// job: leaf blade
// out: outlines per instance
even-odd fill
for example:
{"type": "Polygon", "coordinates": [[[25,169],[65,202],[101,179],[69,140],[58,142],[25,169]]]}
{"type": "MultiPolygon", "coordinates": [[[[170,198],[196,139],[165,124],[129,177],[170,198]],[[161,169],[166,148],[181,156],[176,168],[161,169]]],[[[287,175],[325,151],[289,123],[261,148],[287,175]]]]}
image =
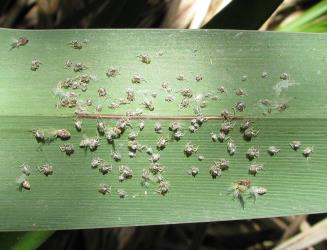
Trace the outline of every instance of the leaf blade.
{"type": "MultiPolygon", "coordinates": [[[[0,54],[2,58],[0,104],[1,109],[0,172],[0,231],[90,228],[243,219],[256,218],[296,214],[325,212],[327,208],[323,198],[327,192],[324,178],[326,171],[324,166],[326,147],[324,141],[327,122],[324,96],[318,93],[326,92],[326,86],[321,83],[326,76],[323,50],[326,51],[325,34],[292,34],[232,31],[184,31],[164,30],[134,31],[130,30],[40,31],[2,30],[3,38],[0,42],[0,54]],[[195,93],[211,91],[224,84],[228,91],[227,96],[221,95],[219,101],[209,101],[205,112],[209,115],[219,115],[224,108],[230,109],[240,98],[233,93],[239,86],[247,90],[249,97],[244,97],[248,106],[242,117],[252,118],[260,134],[251,143],[243,141],[237,127],[231,134],[238,147],[235,157],[229,158],[225,144],[212,143],[209,132],[218,131],[221,122],[209,121],[195,134],[187,133],[179,143],[171,142],[162,152],[161,163],[167,166],[166,176],[171,185],[171,192],[162,197],[156,193],[157,185],[153,183],[147,191],[140,185],[142,169],[147,167],[149,163],[146,155],[139,153],[134,160],[127,157],[126,134],[117,143],[117,147],[124,157],[120,164],[114,163],[114,173],[104,177],[90,167],[93,156],[99,156],[111,162],[110,155],[112,149],[103,139],[98,150],[92,154],[77,148],[83,135],[94,136],[96,119],[83,119],[83,132],[79,133],[74,130],[72,110],[55,109],[56,100],[51,92],[59,80],[76,74],[63,66],[67,59],[77,62],[81,61],[89,66],[88,72],[98,76],[98,81],[92,82],[87,94],[96,100],[98,87],[108,87],[110,100],[123,96],[127,87],[159,92],[155,112],[144,112],[150,115],[192,115],[192,109],[179,110],[176,103],[165,103],[161,88],[161,81],[168,80],[175,91],[185,86],[191,86],[195,93]],[[68,128],[72,133],[71,141],[77,150],[70,158],[59,151],[60,140],[42,147],[42,152],[28,130],[33,128],[55,129],[68,128]],[[247,201],[244,209],[226,193],[231,184],[241,178],[250,178],[254,185],[268,187],[268,193],[254,204],[247,201]],[[279,77],[282,72],[288,73],[297,84],[281,92],[291,105],[284,113],[275,112],[270,116],[263,116],[258,101],[261,97],[280,101],[273,88],[281,81],[279,77]],[[248,162],[245,157],[246,150],[253,145],[260,147],[261,153],[259,160],[266,166],[264,173],[255,177],[248,176],[247,171],[248,162]],[[34,167],[30,177],[31,191],[17,192],[15,180],[19,174],[19,165],[25,161],[34,167]],[[213,161],[223,157],[231,160],[231,167],[220,179],[212,180],[209,174],[209,168],[213,161]],[[296,139],[302,140],[303,146],[314,146],[314,154],[307,160],[298,152],[292,151],[287,143],[296,139]],[[202,162],[196,161],[196,156],[187,158],[183,154],[183,147],[189,140],[199,146],[199,154],[204,154],[206,159],[202,162]],[[135,173],[134,178],[123,183],[117,182],[119,164],[131,165],[135,173]],[[31,40],[29,45],[9,52],[10,38],[25,35],[31,40]],[[54,176],[44,177],[35,168],[46,161],[54,164],[54,176]],[[121,68],[121,76],[111,81],[106,78],[105,71],[111,65],[121,68]],[[143,87],[133,87],[129,79],[135,73],[143,74],[147,81],[143,87]],[[74,39],[88,39],[89,43],[80,51],[73,50],[67,43],[74,39]],[[103,196],[97,192],[98,185],[104,182],[112,185],[114,194],[103,196]],[[34,56],[43,62],[38,72],[30,72],[30,62],[34,56]],[[152,59],[151,65],[143,65],[136,56],[141,53],[149,53],[152,59]],[[266,151],[271,144],[280,147],[281,151],[276,157],[270,157],[266,151]],[[186,173],[192,165],[200,166],[200,174],[194,178],[186,173]],[[129,199],[119,199],[115,192],[119,188],[125,188],[129,194],[129,199]],[[181,73],[185,74],[189,82],[181,83],[174,79],[181,73]],[[193,78],[198,73],[203,75],[204,80],[198,84],[193,78]],[[263,71],[269,72],[267,78],[260,77],[263,71]],[[304,50],[309,43],[315,50],[304,50]],[[246,74],[248,79],[244,82],[240,79],[246,74]],[[164,52],[162,56],[156,56],[159,50],[164,52]]],[[[155,148],[158,135],[153,132],[155,121],[147,120],[145,129],[140,134],[140,141],[155,148]]],[[[105,107],[105,112],[124,115],[126,108],[110,110],[105,107]]],[[[143,95],[139,95],[133,108],[139,108],[143,95]]],[[[169,121],[161,120],[166,135],[169,121]]],[[[116,120],[104,120],[112,126],[116,120]]],[[[182,121],[185,129],[190,121],[182,121]]],[[[139,123],[135,119],[134,128],[139,123]]]]}

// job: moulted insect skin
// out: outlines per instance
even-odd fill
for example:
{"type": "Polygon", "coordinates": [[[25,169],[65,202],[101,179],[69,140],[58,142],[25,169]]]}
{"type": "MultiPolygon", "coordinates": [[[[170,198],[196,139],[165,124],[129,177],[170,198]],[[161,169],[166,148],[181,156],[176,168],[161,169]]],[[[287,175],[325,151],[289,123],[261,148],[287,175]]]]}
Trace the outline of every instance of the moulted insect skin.
{"type": "Polygon", "coordinates": [[[87,107],[88,106],[92,106],[93,104],[92,100],[91,99],[87,99],[86,102],[87,107]]]}
{"type": "Polygon", "coordinates": [[[152,177],[150,171],[146,169],[144,169],[142,170],[142,174],[141,179],[142,177],[141,185],[147,187],[148,187],[150,180],[151,182],[152,177]]]}
{"type": "Polygon", "coordinates": [[[80,148],[85,148],[85,149],[89,148],[91,151],[95,151],[98,147],[99,145],[100,147],[100,138],[96,137],[92,137],[94,138],[86,138],[81,140],[80,143],[80,148]]]}
{"type": "Polygon", "coordinates": [[[27,175],[23,174],[16,180],[16,181],[19,186],[18,185],[18,190],[21,191],[24,189],[25,190],[29,190],[31,189],[31,185],[28,179],[27,175]]]}
{"type": "Polygon", "coordinates": [[[55,137],[60,138],[62,140],[69,140],[71,138],[71,134],[69,130],[65,129],[59,129],[55,131],[55,137]]]}
{"type": "Polygon", "coordinates": [[[179,105],[179,108],[182,109],[188,108],[190,104],[190,100],[191,99],[187,98],[184,97],[181,101],[179,105]]]}
{"type": "Polygon", "coordinates": [[[145,149],[145,153],[149,155],[152,155],[153,154],[153,150],[152,147],[148,146],[147,146],[143,149],[145,149]]]}
{"type": "Polygon", "coordinates": [[[289,75],[288,74],[284,72],[285,73],[281,73],[280,78],[280,79],[285,80],[289,80],[289,75]]]}
{"type": "Polygon", "coordinates": [[[156,133],[161,133],[162,131],[162,127],[160,123],[158,121],[155,125],[154,130],[156,133]]]}
{"type": "Polygon", "coordinates": [[[192,166],[188,172],[188,174],[192,175],[193,177],[197,177],[196,176],[199,172],[199,168],[198,167],[192,166]]]}
{"type": "Polygon", "coordinates": [[[87,74],[83,74],[78,76],[77,76],[73,79],[75,79],[79,81],[82,83],[88,83],[92,80],[96,80],[96,76],[87,74]]]}
{"type": "Polygon", "coordinates": [[[150,57],[146,54],[141,54],[137,56],[140,60],[142,63],[149,64],[151,63],[151,61],[150,57]]]}
{"type": "Polygon", "coordinates": [[[123,199],[128,197],[128,195],[127,191],[126,191],[123,189],[117,189],[117,191],[118,197],[123,199]]]}
{"type": "Polygon", "coordinates": [[[74,92],[66,92],[61,89],[62,88],[56,87],[58,88],[54,89],[54,93],[58,99],[57,108],[61,107],[70,108],[76,107],[78,102],[78,95],[74,92]]]}
{"type": "Polygon", "coordinates": [[[227,151],[230,156],[233,156],[235,154],[237,146],[236,145],[233,140],[229,139],[229,141],[227,143],[227,151]]]}
{"type": "Polygon", "coordinates": [[[163,165],[156,162],[155,162],[151,164],[149,168],[149,171],[153,174],[155,175],[161,173],[165,170],[165,166],[163,166],[163,165]]]}
{"type": "Polygon", "coordinates": [[[142,84],[140,83],[145,82],[145,79],[141,76],[137,74],[135,75],[133,75],[131,79],[131,82],[134,84],[142,84]]]}
{"type": "Polygon", "coordinates": [[[194,133],[198,130],[197,129],[194,125],[190,125],[189,127],[189,131],[192,133],[194,133]]]}
{"type": "Polygon", "coordinates": [[[184,150],[184,154],[188,157],[197,152],[198,150],[198,146],[193,145],[191,142],[189,142],[185,145],[184,150]]]}
{"type": "Polygon", "coordinates": [[[240,131],[243,132],[247,129],[251,127],[253,123],[251,120],[246,119],[244,120],[243,120],[240,126],[240,131]]]}
{"type": "Polygon", "coordinates": [[[143,114],[144,110],[143,109],[139,109],[139,108],[133,111],[126,111],[126,117],[130,117],[141,116],[143,114]]]}
{"type": "Polygon", "coordinates": [[[65,62],[65,68],[69,68],[73,65],[72,61],[68,60],[65,62]]]}
{"type": "Polygon", "coordinates": [[[254,163],[250,165],[248,169],[248,173],[251,175],[256,176],[257,173],[264,170],[263,164],[260,164],[254,163]]]}
{"type": "Polygon", "coordinates": [[[29,176],[31,172],[31,168],[28,164],[24,163],[20,166],[20,168],[21,172],[27,176],[29,176]]]}
{"type": "Polygon", "coordinates": [[[139,123],[139,128],[141,132],[144,128],[145,126],[145,125],[144,121],[142,121],[139,123]]]}
{"type": "Polygon", "coordinates": [[[214,163],[211,167],[210,166],[209,172],[213,179],[217,179],[215,178],[221,176],[222,172],[222,170],[219,165],[218,165],[214,163]]]}
{"type": "Polygon", "coordinates": [[[154,163],[159,161],[160,159],[160,154],[158,153],[152,153],[152,154],[149,159],[149,161],[153,162],[154,163]]]}
{"type": "Polygon", "coordinates": [[[51,165],[47,163],[46,163],[42,165],[37,168],[39,172],[44,174],[46,176],[53,175],[53,169],[52,165],[51,165]]]}
{"type": "Polygon", "coordinates": [[[252,147],[247,150],[246,156],[250,161],[254,159],[259,157],[259,149],[256,148],[252,146],[252,147]]]}
{"type": "Polygon", "coordinates": [[[26,190],[30,190],[31,188],[30,182],[27,180],[23,180],[21,183],[21,187],[25,189],[26,190]]]}
{"type": "Polygon", "coordinates": [[[217,89],[217,90],[219,93],[223,93],[226,94],[227,92],[224,86],[219,86],[217,89]]]}
{"type": "Polygon", "coordinates": [[[205,158],[203,155],[199,155],[198,158],[199,161],[203,161],[205,158]]]}
{"type": "Polygon", "coordinates": [[[229,121],[233,119],[235,115],[235,108],[234,110],[233,108],[234,114],[230,113],[229,111],[225,109],[225,111],[224,109],[221,113],[221,116],[225,119],[223,120],[229,121]]]}
{"type": "Polygon", "coordinates": [[[38,143],[44,143],[45,141],[45,134],[43,130],[41,129],[39,129],[35,128],[37,129],[32,129],[32,132],[35,138],[38,143]]]}
{"type": "Polygon", "coordinates": [[[245,90],[241,88],[240,88],[236,90],[235,93],[237,96],[247,96],[247,94],[246,90],[245,90]]]}
{"type": "Polygon", "coordinates": [[[116,129],[117,127],[121,132],[122,133],[124,132],[127,127],[133,128],[132,127],[128,118],[129,117],[124,117],[126,118],[123,118],[117,121],[116,125],[116,129]]]}
{"type": "Polygon", "coordinates": [[[100,173],[102,173],[104,175],[110,173],[112,170],[112,165],[104,161],[103,161],[99,164],[98,168],[100,173]]]}
{"type": "Polygon", "coordinates": [[[159,150],[163,150],[168,144],[168,138],[162,136],[158,138],[157,145],[157,149],[159,150]]]}
{"type": "Polygon", "coordinates": [[[230,166],[230,164],[229,160],[223,159],[219,159],[218,161],[214,161],[214,165],[218,166],[222,171],[228,170],[230,166]]]}
{"type": "Polygon", "coordinates": [[[268,107],[272,105],[272,101],[266,98],[264,99],[260,99],[259,102],[261,104],[268,107]]]}
{"type": "Polygon", "coordinates": [[[159,187],[157,191],[160,194],[164,196],[169,192],[169,188],[170,186],[168,182],[164,180],[160,180],[162,181],[159,181],[159,187]]]}
{"type": "Polygon", "coordinates": [[[34,59],[33,61],[32,59],[31,66],[31,70],[34,71],[38,70],[40,66],[42,63],[40,60],[36,59],[34,59]]]}
{"type": "Polygon", "coordinates": [[[179,81],[185,81],[186,79],[184,75],[182,74],[180,74],[175,78],[179,81]]]}
{"type": "Polygon", "coordinates": [[[213,142],[217,142],[218,140],[218,134],[216,133],[211,132],[210,135],[211,135],[211,139],[213,142]]]}
{"type": "Polygon", "coordinates": [[[131,131],[128,136],[128,140],[136,140],[138,135],[138,133],[134,131],[131,131]]]}
{"type": "Polygon", "coordinates": [[[136,152],[134,151],[130,151],[129,150],[128,155],[130,158],[134,158],[136,156],[136,152]]]}
{"type": "Polygon", "coordinates": [[[280,103],[275,106],[275,107],[277,111],[282,112],[286,110],[289,106],[289,104],[287,103],[280,103]]]}
{"type": "Polygon", "coordinates": [[[249,189],[251,185],[251,181],[247,179],[242,179],[238,181],[237,182],[232,184],[231,190],[233,194],[233,197],[239,199],[241,203],[242,207],[245,204],[242,204],[243,202],[244,203],[242,195],[249,189]]]}
{"type": "Polygon", "coordinates": [[[248,179],[240,179],[237,183],[237,184],[245,187],[248,188],[251,186],[251,181],[248,179]]]}
{"type": "Polygon", "coordinates": [[[202,100],[199,104],[200,109],[201,108],[203,108],[207,107],[207,102],[204,100],[202,100]]]}
{"type": "Polygon", "coordinates": [[[125,98],[130,102],[135,101],[135,91],[133,89],[129,88],[126,90],[127,97],[125,98]]]}
{"type": "Polygon", "coordinates": [[[218,95],[213,95],[209,98],[214,101],[220,100],[219,99],[218,95]]]}
{"type": "Polygon", "coordinates": [[[82,49],[83,45],[82,47],[82,43],[78,40],[73,40],[68,44],[74,49],[78,49],[78,50],[82,49]]]}
{"type": "Polygon", "coordinates": [[[107,90],[104,88],[100,88],[99,87],[98,92],[99,97],[106,97],[107,95],[107,90]]]}
{"type": "Polygon", "coordinates": [[[101,105],[97,105],[95,109],[97,112],[102,112],[103,106],[101,105]]]}
{"type": "Polygon", "coordinates": [[[302,153],[305,158],[308,158],[313,152],[313,147],[308,147],[304,148],[304,149],[302,153]]]}
{"type": "Polygon", "coordinates": [[[91,162],[91,168],[98,168],[99,166],[104,160],[99,157],[94,157],[91,162]]]}
{"type": "Polygon", "coordinates": [[[120,107],[122,105],[130,104],[132,102],[126,98],[127,99],[121,98],[119,99],[119,103],[120,107]]]}
{"type": "Polygon", "coordinates": [[[169,89],[169,83],[167,82],[163,82],[161,85],[162,88],[166,90],[168,87],[169,89]]]}
{"type": "Polygon", "coordinates": [[[220,131],[226,134],[228,134],[234,127],[235,125],[236,124],[229,121],[224,121],[221,125],[220,131]]]}
{"type": "Polygon", "coordinates": [[[114,141],[114,140],[119,138],[122,132],[121,130],[115,127],[113,128],[106,128],[105,132],[105,136],[108,142],[108,143],[112,144],[114,141]]]}
{"type": "Polygon", "coordinates": [[[168,128],[171,132],[172,131],[177,132],[175,131],[180,130],[182,129],[182,125],[178,122],[175,121],[171,123],[170,124],[168,128]]]}
{"type": "Polygon", "coordinates": [[[263,187],[255,186],[251,186],[249,189],[249,193],[248,198],[251,199],[251,198],[254,199],[254,203],[258,197],[263,195],[267,193],[268,192],[267,188],[263,187]]]}
{"type": "Polygon", "coordinates": [[[118,69],[114,67],[113,68],[112,66],[108,68],[106,74],[107,77],[109,78],[113,78],[119,75],[120,75],[120,73],[118,69]]]}
{"type": "Polygon", "coordinates": [[[133,172],[128,166],[122,165],[120,166],[119,167],[119,181],[122,182],[125,180],[130,179],[131,179],[133,175],[133,172]]]}
{"type": "Polygon", "coordinates": [[[245,129],[243,133],[243,136],[244,140],[250,141],[259,134],[259,130],[256,130],[250,127],[246,129],[245,129]]]}
{"type": "Polygon", "coordinates": [[[155,109],[154,104],[152,100],[146,100],[141,104],[145,106],[144,107],[150,111],[153,111],[155,109]]]}
{"type": "Polygon", "coordinates": [[[74,125],[77,131],[80,132],[82,129],[82,121],[77,119],[76,121],[75,119],[74,125]]]}
{"type": "Polygon", "coordinates": [[[20,37],[14,41],[11,45],[11,49],[18,48],[24,46],[28,44],[29,40],[27,37],[21,36],[23,37],[20,37]]]}
{"type": "Polygon", "coordinates": [[[290,144],[291,148],[295,151],[297,151],[301,146],[302,145],[300,141],[292,141],[290,144]]]}
{"type": "Polygon", "coordinates": [[[220,131],[217,135],[217,137],[218,141],[222,143],[223,142],[224,142],[226,138],[226,134],[224,132],[220,131]]]}
{"type": "Polygon", "coordinates": [[[99,187],[98,192],[104,195],[108,193],[109,195],[111,192],[111,186],[110,186],[106,184],[100,184],[99,187]]]}
{"type": "Polygon", "coordinates": [[[116,162],[121,160],[122,158],[121,154],[119,152],[115,151],[114,150],[111,154],[112,157],[116,162]]]}
{"type": "Polygon", "coordinates": [[[269,155],[273,156],[277,154],[280,150],[280,149],[275,146],[270,146],[268,149],[268,151],[269,155]]]}
{"type": "Polygon", "coordinates": [[[104,122],[102,121],[97,121],[96,126],[97,130],[99,134],[100,135],[104,135],[106,130],[106,126],[104,122]]]}
{"type": "Polygon", "coordinates": [[[177,141],[179,141],[184,135],[184,133],[180,130],[178,130],[173,133],[173,138],[177,141]]]}
{"type": "Polygon", "coordinates": [[[132,140],[134,141],[128,141],[128,150],[135,153],[137,151],[141,151],[143,148],[143,146],[139,144],[136,140],[132,140]]]}
{"type": "Polygon", "coordinates": [[[196,123],[194,125],[198,124],[200,126],[207,121],[207,118],[200,114],[198,115],[197,115],[195,119],[196,121],[196,123]]]}
{"type": "Polygon", "coordinates": [[[192,126],[196,127],[194,128],[198,130],[202,125],[203,124],[199,125],[198,123],[196,123],[192,126]]]}
{"type": "Polygon", "coordinates": [[[245,110],[246,106],[245,102],[244,101],[240,101],[236,103],[235,106],[236,111],[241,112],[243,112],[245,110]]]}
{"type": "Polygon", "coordinates": [[[169,94],[165,97],[165,101],[168,102],[172,102],[174,99],[175,98],[171,95],[169,94]]]}
{"type": "Polygon", "coordinates": [[[179,92],[183,97],[187,98],[191,98],[193,95],[192,90],[189,88],[184,88],[176,92],[179,92]]]}
{"type": "Polygon", "coordinates": [[[73,66],[73,71],[76,72],[80,72],[88,68],[87,67],[87,66],[82,63],[75,63],[74,68],[73,66]]]}
{"type": "Polygon", "coordinates": [[[204,80],[203,79],[202,75],[197,75],[196,74],[195,79],[197,82],[204,80]]]}
{"type": "Polygon", "coordinates": [[[73,154],[74,152],[74,148],[73,144],[65,143],[67,144],[64,144],[60,146],[59,147],[61,152],[65,152],[65,154],[69,156],[73,154]]]}
{"type": "Polygon", "coordinates": [[[118,103],[112,102],[111,104],[110,102],[109,108],[114,109],[116,109],[120,107],[120,104],[118,103]]]}

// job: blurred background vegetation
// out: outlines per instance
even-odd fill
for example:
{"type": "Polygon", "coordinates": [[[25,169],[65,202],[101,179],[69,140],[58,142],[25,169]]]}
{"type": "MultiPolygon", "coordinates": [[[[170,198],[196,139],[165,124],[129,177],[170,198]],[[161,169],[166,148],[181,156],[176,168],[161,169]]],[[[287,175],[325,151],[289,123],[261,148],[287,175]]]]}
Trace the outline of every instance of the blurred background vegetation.
{"type": "MultiPolygon", "coordinates": [[[[186,28],[197,29],[202,27],[211,28],[252,29],[300,32],[327,32],[327,0],[320,0],[210,0],[58,0],[0,0],[0,27],[31,29],[92,28],[186,28]]],[[[243,249],[254,250],[271,249],[277,246],[277,249],[326,249],[327,226],[326,215],[302,215],[298,216],[240,221],[220,222],[190,224],[102,229],[61,231],[53,232],[11,233],[0,233],[0,249],[21,249],[92,250],[118,249],[123,250],[182,249],[243,249]]]]}
{"type": "MultiPolygon", "coordinates": [[[[304,32],[327,32],[327,0],[279,0],[250,1],[226,0],[118,0],[2,0],[0,4],[0,26],[11,28],[46,29],[71,28],[200,28],[232,2],[236,3],[240,3],[233,16],[229,16],[229,22],[240,23],[245,20],[238,20],[241,15],[252,14],[247,17],[250,22],[254,22],[266,9],[275,11],[271,16],[271,12],[259,29],[263,30],[299,31],[304,32]],[[259,5],[260,10],[252,6],[253,2],[259,5]]],[[[225,23],[216,23],[217,27],[223,27],[225,23]]]]}

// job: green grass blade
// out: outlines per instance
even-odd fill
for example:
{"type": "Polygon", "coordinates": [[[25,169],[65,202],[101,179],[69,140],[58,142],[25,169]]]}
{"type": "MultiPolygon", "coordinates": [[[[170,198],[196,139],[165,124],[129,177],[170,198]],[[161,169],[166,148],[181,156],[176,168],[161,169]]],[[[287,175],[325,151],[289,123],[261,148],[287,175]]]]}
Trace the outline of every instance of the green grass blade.
{"type": "Polygon", "coordinates": [[[259,29],[277,8],[282,2],[282,0],[264,0],[266,1],[258,0],[245,1],[241,0],[234,0],[208,22],[203,28],[209,28],[230,29],[253,30],[259,29]]]}
{"type": "MultiPolygon", "coordinates": [[[[0,29],[0,121],[0,231],[46,230],[108,227],[243,219],[327,212],[326,157],[327,147],[326,140],[327,114],[325,94],[327,90],[326,79],[326,34],[314,34],[205,30],[63,30],[31,31],[0,29]],[[157,184],[151,184],[147,189],[140,185],[142,170],[149,166],[148,155],[139,152],[135,158],[129,158],[126,143],[127,132],[115,143],[123,158],[120,163],[112,162],[110,155],[112,147],[102,140],[99,148],[93,153],[77,148],[83,136],[96,136],[95,119],[83,119],[83,132],[74,131],[74,109],[55,109],[57,100],[52,92],[59,81],[78,74],[64,67],[67,60],[84,63],[88,68],[85,72],[96,76],[98,80],[90,82],[87,92],[80,92],[80,98],[92,98],[94,104],[88,111],[94,114],[96,105],[104,104],[102,114],[124,114],[128,110],[139,108],[144,100],[144,91],[157,93],[154,112],[144,111],[144,115],[151,115],[155,117],[193,115],[193,101],[190,108],[179,109],[180,96],[176,91],[186,87],[192,88],[194,95],[210,93],[218,96],[218,100],[208,99],[204,114],[217,116],[225,109],[231,109],[239,99],[246,101],[247,109],[237,116],[253,119],[255,128],[260,130],[259,136],[250,142],[244,141],[238,129],[239,123],[230,135],[237,145],[237,153],[231,158],[226,151],[226,143],[211,142],[210,133],[219,129],[221,121],[211,120],[204,124],[198,132],[191,134],[185,129],[185,136],[178,142],[171,142],[161,153],[160,163],[167,167],[164,175],[171,184],[170,192],[164,197],[157,193],[157,184]],[[67,128],[72,134],[71,142],[75,147],[75,153],[69,157],[60,152],[61,141],[57,140],[50,144],[39,147],[29,130],[34,128],[52,129],[67,128]],[[246,177],[255,185],[267,187],[268,193],[254,202],[245,198],[245,209],[227,193],[231,183],[246,177]],[[250,163],[245,157],[246,150],[253,145],[260,148],[259,163],[265,164],[265,171],[254,177],[248,175],[247,168],[250,163]],[[21,175],[19,167],[24,161],[33,167],[30,177],[31,190],[18,192],[16,178],[21,175]],[[209,167],[220,158],[230,159],[231,168],[214,181],[209,174],[209,167]],[[96,170],[91,169],[90,162],[96,155],[113,163],[113,173],[103,176],[96,170]],[[285,112],[274,111],[269,115],[262,115],[266,110],[257,102],[265,97],[276,103],[287,102],[289,106],[285,112]],[[111,102],[125,97],[125,90],[130,87],[137,91],[136,101],[115,110],[107,107],[111,102]],[[289,141],[302,140],[303,147],[314,146],[314,152],[309,159],[290,149],[289,141]],[[196,156],[187,158],[183,153],[183,149],[188,140],[199,146],[198,154],[203,154],[206,158],[201,163],[196,156]],[[122,164],[130,165],[134,172],[133,178],[122,183],[118,181],[118,167],[122,164]],[[54,175],[46,177],[36,171],[36,166],[49,161],[54,167],[54,175]],[[164,100],[166,96],[160,85],[165,81],[169,82],[177,101],[169,103],[164,100]],[[11,39],[26,36],[30,41],[26,46],[10,50],[11,39]],[[121,74],[113,79],[107,79],[105,72],[110,65],[120,69],[121,74]],[[98,191],[99,183],[107,183],[112,186],[112,194],[103,196],[98,191]],[[88,40],[81,50],[74,50],[68,44],[73,39],[88,40]],[[135,87],[131,82],[131,77],[139,73],[147,81],[135,87]],[[272,144],[282,149],[276,157],[269,156],[267,150],[272,144]],[[151,58],[151,63],[147,65],[140,62],[136,55],[147,53],[151,58]],[[108,100],[100,99],[96,91],[101,87],[108,88],[108,100]],[[43,63],[36,72],[30,70],[31,62],[35,57],[43,63]],[[192,165],[200,168],[200,174],[194,178],[186,173],[192,165]],[[130,195],[125,199],[120,199],[115,192],[119,188],[124,188],[130,195]],[[247,96],[240,97],[234,94],[239,87],[247,90],[247,96]],[[217,94],[217,87],[223,85],[227,90],[227,94],[217,94]],[[283,83],[280,76],[285,71],[291,79],[283,83]],[[180,82],[175,79],[178,74],[185,74],[186,81],[180,82]],[[198,73],[204,77],[199,83],[194,80],[198,73]],[[280,92],[280,86],[291,85],[280,92]],[[263,79],[262,72],[268,72],[263,79]]],[[[138,142],[155,147],[159,135],[154,133],[153,128],[157,120],[145,120],[146,126],[139,135],[138,142]]],[[[169,120],[159,120],[163,125],[164,135],[168,134],[169,120]]],[[[180,120],[186,129],[191,120],[180,120]]],[[[111,127],[117,120],[104,119],[111,127]]],[[[138,120],[133,120],[131,125],[138,126],[138,120]]]]}
{"type": "Polygon", "coordinates": [[[320,18],[309,23],[303,27],[301,27],[301,32],[314,32],[318,33],[319,32],[323,33],[327,31],[327,16],[324,18],[320,18]]]}
{"type": "Polygon", "coordinates": [[[44,242],[55,232],[53,231],[33,231],[29,232],[20,232],[0,233],[0,249],[17,250],[34,250],[38,248],[44,242]]]}
{"type": "Polygon", "coordinates": [[[305,13],[292,22],[284,26],[278,27],[277,30],[280,31],[292,32],[303,31],[306,27],[308,25],[316,19],[322,16],[327,14],[327,0],[323,0],[318,3],[305,12],[305,13]]]}

